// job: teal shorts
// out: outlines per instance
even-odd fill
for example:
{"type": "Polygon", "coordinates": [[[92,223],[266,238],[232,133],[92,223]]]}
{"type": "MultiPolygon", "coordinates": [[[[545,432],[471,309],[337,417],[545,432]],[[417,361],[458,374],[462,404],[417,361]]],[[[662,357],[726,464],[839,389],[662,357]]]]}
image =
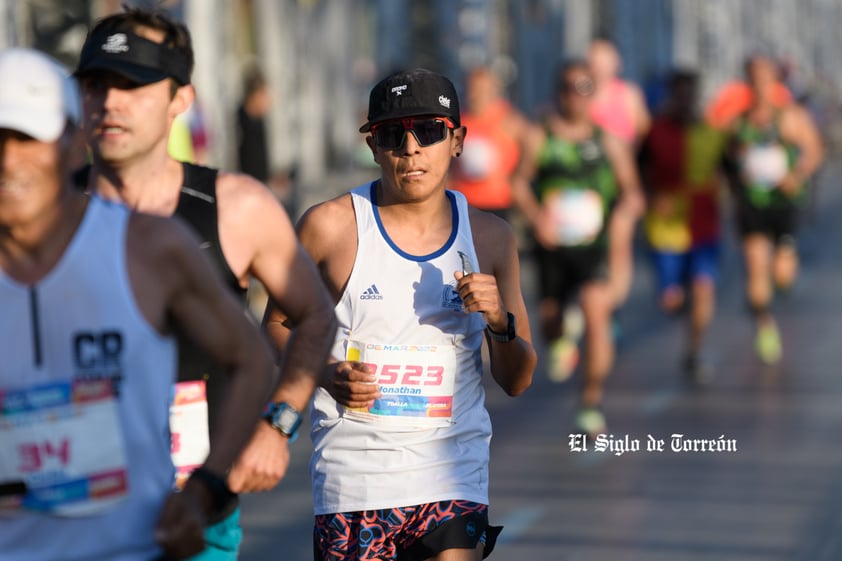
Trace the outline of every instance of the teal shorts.
{"type": "Polygon", "coordinates": [[[229,516],[217,523],[206,528],[205,533],[206,548],[203,552],[189,559],[189,561],[236,561],[242,540],[242,530],[240,526],[240,510],[238,506],[229,516]]]}

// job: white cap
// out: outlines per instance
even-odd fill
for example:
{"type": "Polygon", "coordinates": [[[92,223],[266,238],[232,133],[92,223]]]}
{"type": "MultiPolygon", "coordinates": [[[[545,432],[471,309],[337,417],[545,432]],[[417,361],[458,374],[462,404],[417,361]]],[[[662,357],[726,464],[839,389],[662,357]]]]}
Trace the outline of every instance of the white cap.
{"type": "Polygon", "coordinates": [[[64,130],[68,119],[77,125],[80,120],[80,101],[78,87],[75,81],[59,63],[47,55],[36,50],[25,48],[12,48],[0,52],[0,127],[18,131],[41,141],[50,142],[57,140],[64,130]]]}

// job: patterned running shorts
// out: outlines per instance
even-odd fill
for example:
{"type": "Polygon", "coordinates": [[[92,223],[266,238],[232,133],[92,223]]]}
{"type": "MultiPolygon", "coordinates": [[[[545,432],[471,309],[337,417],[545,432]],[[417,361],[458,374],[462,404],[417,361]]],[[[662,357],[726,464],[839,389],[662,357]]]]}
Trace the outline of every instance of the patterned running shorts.
{"type": "Polygon", "coordinates": [[[314,561],[422,561],[447,549],[458,548],[475,549],[481,542],[484,546],[484,557],[490,553],[502,527],[488,526],[488,506],[478,503],[454,500],[406,507],[321,515],[315,517],[314,540],[314,561]]]}

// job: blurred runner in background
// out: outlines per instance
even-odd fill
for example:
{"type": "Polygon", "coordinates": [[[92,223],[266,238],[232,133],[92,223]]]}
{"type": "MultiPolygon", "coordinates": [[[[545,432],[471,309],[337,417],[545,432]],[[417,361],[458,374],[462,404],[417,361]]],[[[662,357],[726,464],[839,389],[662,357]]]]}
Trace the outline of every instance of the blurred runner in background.
{"type": "Polygon", "coordinates": [[[689,301],[689,332],[684,353],[683,368],[689,382],[703,382],[710,371],[701,359],[704,337],[713,317],[715,306],[715,287],[718,275],[720,243],[719,208],[723,184],[721,175],[726,135],[703,122],[698,115],[698,77],[696,72],[677,70],[670,77],[668,95],[662,112],[656,116],[651,131],[643,143],[640,157],[642,174],[648,195],[648,209],[644,223],[646,238],[652,252],[661,308],[670,313],[679,313],[689,301]]]}
{"type": "Polygon", "coordinates": [[[610,319],[614,304],[608,278],[608,255],[612,241],[608,232],[612,213],[616,211],[630,212],[627,207],[635,204],[640,190],[635,164],[628,145],[590,120],[588,109],[595,85],[586,62],[575,61],[565,64],[557,78],[555,93],[556,110],[541,124],[530,127],[524,154],[513,181],[516,204],[531,226],[536,242],[536,256],[539,268],[541,297],[540,316],[544,340],[548,347],[549,374],[553,380],[562,381],[569,377],[576,365],[577,353],[575,335],[563,319],[565,307],[578,299],[584,316],[585,348],[585,363],[580,406],[576,421],[577,430],[590,436],[603,432],[606,426],[601,407],[604,382],[613,364],[614,350],[610,319]]]}
{"type": "Polygon", "coordinates": [[[800,104],[792,103],[781,107],[778,98],[781,87],[779,69],[775,59],[760,55],[748,58],[745,66],[747,81],[752,91],[752,105],[728,124],[730,135],[728,151],[729,167],[746,270],[746,291],[756,324],[755,348],[761,361],[767,364],[776,364],[782,357],[782,345],[778,327],[770,309],[774,288],[787,291],[796,279],[798,267],[796,233],[799,210],[806,200],[809,181],[822,162],[823,148],[818,132],[808,112],[800,104]]]}
{"type": "Polygon", "coordinates": [[[466,109],[462,115],[462,123],[470,133],[466,137],[463,151],[459,159],[454,161],[452,187],[464,194],[471,205],[483,210],[490,211],[507,220],[513,199],[510,179],[520,157],[521,149],[528,123],[524,116],[503,97],[501,83],[489,67],[478,67],[468,74],[466,89],[466,109]]]}
{"type": "MultiPolygon", "coordinates": [[[[588,63],[593,76],[595,90],[591,98],[588,114],[594,123],[627,144],[634,155],[642,138],[649,130],[651,120],[642,91],[637,85],[620,78],[622,63],[620,55],[615,45],[607,39],[599,38],[592,41],[588,51],[588,63]]],[[[624,196],[624,204],[618,207],[610,218],[608,233],[610,239],[608,259],[609,284],[613,308],[616,312],[625,302],[631,289],[633,278],[633,244],[635,227],[643,212],[645,206],[642,194],[635,183],[624,196]]],[[[618,337],[620,327],[618,323],[611,327],[618,337]]]]}

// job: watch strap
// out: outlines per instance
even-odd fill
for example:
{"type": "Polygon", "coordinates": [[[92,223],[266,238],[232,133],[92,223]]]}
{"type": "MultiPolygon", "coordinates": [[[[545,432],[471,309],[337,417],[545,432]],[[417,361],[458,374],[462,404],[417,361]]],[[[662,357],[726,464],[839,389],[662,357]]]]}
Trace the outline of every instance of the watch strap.
{"type": "Polygon", "coordinates": [[[499,333],[491,329],[490,326],[486,326],[486,332],[492,340],[499,342],[511,342],[517,337],[515,325],[515,317],[511,312],[507,312],[507,329],[505,333],[499,333]]]}
{"type": "Polygon", "coordinates": [[[289,443],[294,442],[297,438],[302,419],[301,413],[294,407],[285,402],[273,402],[268,405],[264,412],[263,417],[269,424],[270,426],[289,439],[289,443]],[[296,416],[296,420],[288,427],[282,426],[279,421],[283,412],[291,412],[296,416]]]}

